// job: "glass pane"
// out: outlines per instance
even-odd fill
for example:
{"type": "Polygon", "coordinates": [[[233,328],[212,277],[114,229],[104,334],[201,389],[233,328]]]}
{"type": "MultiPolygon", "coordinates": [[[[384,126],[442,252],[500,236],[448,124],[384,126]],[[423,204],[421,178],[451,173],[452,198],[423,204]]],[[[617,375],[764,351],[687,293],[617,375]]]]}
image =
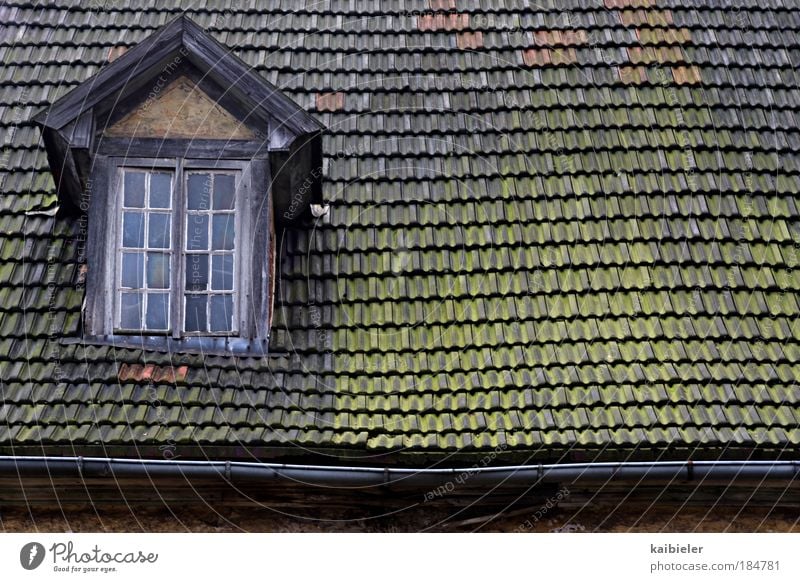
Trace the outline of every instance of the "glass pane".
{"type": "Polygon", "coordinates": [[[213,208],[216,210],[229,210],[234,208],[234,200],[235,184],[233,175],[217,174],[214,180],[214,193],[213,208]]]}
{"type": "Polygon", "coordinates": [[[221,214],[213,216],[212,231],[212,250],[232,250],[234,247],[234,230],[235,220],[233,214],[221,214]]]}
{"type": "Polygon", "coordinates": [[[145,189],[144,185],[145,173],[141,172],[136,172],[124,171],[124,197],[123,202],[126,207],[144,208],[145,199],[145,189]]]}
{"type": "Polygon", "coordinates": [[[216,295],[211,297],[210,314],[210,331],[217,332],[231,331],[232,327],[231,323],[232,319],[232,305],[233,303],[231,295],[216,295]]]}
{"type": "Polygon", "coordinates": [[[150,178],[150,193],[149,208],[171,208],[171,182],[172,178],[171,174],[165,173],[153,173],[150,178]]]}
{"type": "Polygon", "coordinates": [[[139,248],[144,247],[144,213],[140,212],[123,212],[123,238],[122,243],[124,247],[139,248]]]}
{"type": "Polygon", "coordinates": [[[121,283],[122,287],[135,288],[143,288],[144,258],[144,253],[133,253],[125,252],[122,257],[121,278],[121,283]]]}
{"type": "Polygon", "coordinates": [[[188,178],[188,187],[187,206],[189,210],[208,210],[210,207],[211,185],[211,179],[209,174],[190,174],[188,178]]]}
{"type": "Polygon", "coordinates": [[[207,290],[209,275],[209,270],[208,255],[204,254],[192,254],[186,256],[186,291],[203,291],[207,290]]]}
{"type": "Polygon", "coordinates": [[[187,222],[187,250],[208,250],[208,231],[209,215],[189,215],[187,222]]]}
{"type": "Polygon", "coordinates": [[[149,293],[147,299],[146,328],[152,330],[167,330],[167,326],[169,305],[169,294],[165,293],[149,293]]]}
{"type": "Polygon", "coordinates": [[[226,255],[216,255],[212,256],[212,284],[211,288],[214,290],[233,290],[233,277],[234,259],[233,255],[228,254],[226,255]]]}
{"type": "Polygon", "coordinates": [[[198,331],[207,331],[207,316],[206,312],[207,300],[207,296],[203,295],[186,295],[185,320],[185,331],[189,332],[198,331]]]}
{"type": "Polygon", "coordinates": [[[170,286],[169,279],[170,281],[169,255],[165,253],[147,253],[147,284],[148,288],[159,289],[168,289],[170,286]]]}
{"type": "Polygon", "coordinates": [[[169,214],[157,213],[150,213],[149,218],[148,245],[151,248],[170,248],[170,227],[171,217],[169,214]]]}
{"type": "Polygon", "coordinates": [[[142,295],[139,293],[121,293],[121,308],[120,327],[124,329],[141,329],[142,295]]]}

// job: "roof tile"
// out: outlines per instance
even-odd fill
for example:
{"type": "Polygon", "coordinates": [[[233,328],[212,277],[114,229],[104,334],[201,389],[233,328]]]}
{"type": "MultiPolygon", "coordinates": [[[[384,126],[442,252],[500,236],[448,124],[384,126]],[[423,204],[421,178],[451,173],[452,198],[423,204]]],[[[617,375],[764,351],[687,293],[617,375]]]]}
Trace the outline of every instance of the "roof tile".
{"type": "Polygon", "coordinates": [[[449,13],[445,14],[439,13],[434,14],[424,14],[417,17],[417,28],[421,31],[460,31],[469,28],[469,14],[460,13],[449,13]]]}
{"type": "Polygon", "coordinates": [[[567,15],[503,0],[480,12],[474,4],[445,0],[417,3],[430,14],[387,9],[381,18],[363,14],[352,2],[300,7],[271,20],[260,10],[195,5],[194,14],[256,70],[326,120],[324,197],[332,209],[313,226],[286,229],[269,359],[169,354],[50,340],[55,332],[77,337],[85,276],[75,243],[81,225],[53,213],[58,201],[30,115],[105,65],[111,51],[142,39],[172,14],[155,7],[134,11],[111,4],[88,29],[81,12],[54,6],[43,17],[28,4],[13,0],[22,21],[59,22],[59,27],[8,25],[13,43],[1,43],[0,92],[11,106],[0,112],[0,140],[7,145],[0,162],[0,307],[0,446],[111,444],[247,445],[254,455],[259,447],[365,448],[384,451],[406,446],[433,454],[505,446],[524,457],[588,451],[646,456],[641,445],[691,447],[694,455],[775,450],[797,443],[800,363],[800,304],[785,292],[800,285],[794,242],[800,193],[799,78],[789,69],[800,13],[788,0],[748,5],[746,26],[715,5],[690,6],[649,0],[605,0],[605,8],[572,5],[567,15]]]}
{"type": "Polygon", "coordinates": [[[344,107],[344,93],[340,92],[334,92],[330,93],[319,93],[316,97],[316,109],[321,112],[333,112],[342,110],[344,107]]]}

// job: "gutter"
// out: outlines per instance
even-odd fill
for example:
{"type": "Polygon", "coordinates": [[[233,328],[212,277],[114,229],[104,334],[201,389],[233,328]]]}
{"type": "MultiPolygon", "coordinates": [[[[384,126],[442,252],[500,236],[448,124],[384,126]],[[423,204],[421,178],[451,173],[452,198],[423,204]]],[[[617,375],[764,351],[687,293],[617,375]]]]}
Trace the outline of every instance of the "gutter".
{"type": "Polygon", "coordinates": [[[714,482],[730,482],[796,481],[800,476],[800,461],[690,461],[570,463],[485,467],[443,468],[423,468],[361,467],[219,461],[157,460],[93,457],[66,457],[0,456],[0,477],[30,477],[107,479],[141,478],[155,479],[181,478],[187,480],[223,480],[231,484],[253,484],[286,483],[342,489],[354,489],[381,486],[410,489],[442,486],[455,481],[470,488],[491,487],[517,488],[546,484],[605,481],[714,482]]]}

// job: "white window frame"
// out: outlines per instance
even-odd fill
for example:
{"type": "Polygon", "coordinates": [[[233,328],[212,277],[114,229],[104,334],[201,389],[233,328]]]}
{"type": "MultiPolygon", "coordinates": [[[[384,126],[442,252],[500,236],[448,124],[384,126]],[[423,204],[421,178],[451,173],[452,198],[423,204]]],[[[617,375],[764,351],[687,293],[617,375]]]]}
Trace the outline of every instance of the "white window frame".
{"type": "MultiPolygon", "coordinates": [[[[245,293],[249,286],[249,269],[245,268],[251,260],[250,212],[251,174],[249,161],[170,158],[112,158],[108,226],[108,251],[106,272],[111,279],[105,287],[114,290],[114,297],[105,303],[106,329],[112,330],[114,334],[180,338],[203,337],[237,337],[248,328],[246,317],[248,298],[245,293]],[[170,310],[168,316],[168,331],[121,328],[121,244],[124,173],[127,169],[151,172],[168,171],[173,173],[171,236],[170,310]],[[186,228],[188,217],[186,187],[189,172],[204,172],[213,173],[235,173],[234,232],[234,263],[232,330],[223,332],[185,332],[185,272],[187,261],[186,228]]],[[[209,285],[212,274],[212,252],[209,247],[209,285]]]]}

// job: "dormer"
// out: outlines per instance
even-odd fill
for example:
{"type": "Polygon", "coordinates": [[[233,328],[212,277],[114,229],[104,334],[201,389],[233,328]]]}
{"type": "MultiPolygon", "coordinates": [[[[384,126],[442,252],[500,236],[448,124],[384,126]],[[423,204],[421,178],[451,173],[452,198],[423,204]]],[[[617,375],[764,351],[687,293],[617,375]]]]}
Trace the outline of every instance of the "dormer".
{"type": "Polygon", "coordinates": [[[164,26],[37,115],[58,193],[61,212],[88,216],[86,293],[83,318],[84,340],[157,349],[236,353],[263,353],[267,350],[274,280],[275,222],[293,222],[321,200],[321,124],[188,18],[184,15],[164,26]]]}

